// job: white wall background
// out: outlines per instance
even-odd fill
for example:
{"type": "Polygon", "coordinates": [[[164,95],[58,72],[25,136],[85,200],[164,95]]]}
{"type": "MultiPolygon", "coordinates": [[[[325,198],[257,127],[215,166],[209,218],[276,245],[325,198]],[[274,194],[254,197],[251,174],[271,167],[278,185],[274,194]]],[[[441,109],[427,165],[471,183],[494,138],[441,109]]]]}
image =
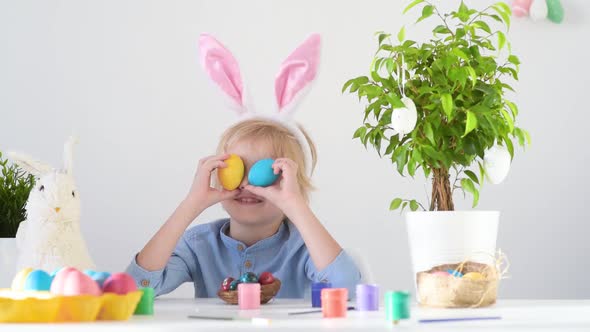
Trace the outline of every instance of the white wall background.
{"type": "MultiPolygon", "coordinates": [[[[303,104],[298,119],[309,129],[319,148],[319,166],[316,173],[313,206],[318,215],[344,247],[359,247],[373,267],[377,282],[387,289],[412,289],[409,254],[403,218],[397,213],[387,211],[389,201],[397,195],[424,197],[423,181],[399,177],[389,161],[381,159],[350,138],[362,119],[362,109],[353,96],[341,96],[340,87],[348,78],[366,73],[376,45],[372,34],[379,29],[396,33],[401,25],[416,19],[400,15],[406,2],[386,0],[358,1],[57,1],[1,0],[0,11],[0,150],[17,149],[58,165],[61,161],[62,143],[71,132],[81,137],[76,158],[77,178],[83,201],[83,231],[98,265],[105,270],[121,270],[175,208],[188,189],[198,159],[213,152],[217,138],[230,118],[198,66],[196,42],[199,32],[211,32],[230,47],[238,58],[259,108],[271,106],[273,77],[282,59],[312,31],[323,35],[323,62],[319,80],[303,104]]],[[[590,30],[590,1],[564,0],[566,19],[563,25],[516,19],[510,33],[514,51],[522,58],[521,77],[516,98],[522,112],[518,123],[532,133],[533,146],[524,153],[518,153],[507,181],[502,186],[485,186],[479,208],[502,210],[499,245],[511,258],[511,278],[500,286],[503,298],[590,298],[589,223],[588,123],[588,37],[590,30]]],[[[427,38],[429,25],[407,28],[407,38],[427,38]]],[[[225,215],[219,207],[210,208],[196,222],[206,222],[225,215]]],[[[192,296],[191,286],[182,288],[177,294],[192,296]]],[[[458,1],[444,1],[443,9],[458,6],[458,1]]],[[[463,203],[457,196],[459,208],[469,208],[469,199],[463,203]]],[[[470,1],[480,7],[492,1],[470,1]]]]}

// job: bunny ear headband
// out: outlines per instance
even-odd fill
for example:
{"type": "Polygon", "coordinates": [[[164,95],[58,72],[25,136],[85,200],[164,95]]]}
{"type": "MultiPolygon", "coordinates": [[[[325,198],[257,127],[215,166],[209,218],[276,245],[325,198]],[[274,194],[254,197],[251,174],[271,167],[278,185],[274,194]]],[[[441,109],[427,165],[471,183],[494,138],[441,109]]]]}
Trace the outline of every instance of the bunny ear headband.
{"type": "Polygon", "coordinates": [[[259,118],[276,122],[284,126],[295,136],[303,151],[307,175],[311,176],[312,166],[312,155],[311,148],[305,136],[292,118],[293,113],[295,112],[297,103],[308,89],[315,78],[318,70],[320,54],[320,37],[317,33],[310,36],[290,54],[282,64],[275,79],[275,88],[276,106],[272,114],[256,114],[252,108],[247,105],[246,95],[238,63],[229,50],[213,37],[207,34],[202,34],[199,40],[200,62],[205,71],[213,82],[220,88],[224,95],[230,101],[231,107],[238,115],[237,122],[255,118],[259,118]]]}

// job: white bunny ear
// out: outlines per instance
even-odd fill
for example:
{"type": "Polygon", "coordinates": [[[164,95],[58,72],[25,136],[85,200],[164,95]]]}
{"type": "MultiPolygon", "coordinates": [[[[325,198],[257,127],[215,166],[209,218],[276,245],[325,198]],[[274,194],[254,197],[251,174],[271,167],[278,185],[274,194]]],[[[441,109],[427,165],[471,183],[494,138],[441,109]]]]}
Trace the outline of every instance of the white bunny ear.
{"type": "Polygon", "coordinates": [[[52,171],[52,167],[49,165],[36,160],[31,157],[27,155],[13,152],[8,152],[8,158],[22,169],[36,177],[40,177],[52,171]]]}
{"type": "Polygon", "coordinates": [[[238,63],[232,54],[228,49],[212,36],[208,34],[201,34],[199,40],[200,63],[203,68],[210,78],[223,92],[229,99],[235,111],[240,115],[247,112],[243,82],[238,63]]]}
{"type": "Polygon", "coordinates": [[[294,50],[282,64],[275,80],[275,93],[278,113],[281,115],[287,115],[291,113],[302,96],[307,87],[308,89],[315,78],[319,67],[321,39],[319,34],[313,34],[304,41],[298,48],[294,50]]]}
{"type": "Polygon", "coordinates": [[[74,136],[70,136],[64,145],[64,168],[67,174],[72,175],[73,175],[73,149],[75,145],[79,142],[78,138],[74,136]]]}

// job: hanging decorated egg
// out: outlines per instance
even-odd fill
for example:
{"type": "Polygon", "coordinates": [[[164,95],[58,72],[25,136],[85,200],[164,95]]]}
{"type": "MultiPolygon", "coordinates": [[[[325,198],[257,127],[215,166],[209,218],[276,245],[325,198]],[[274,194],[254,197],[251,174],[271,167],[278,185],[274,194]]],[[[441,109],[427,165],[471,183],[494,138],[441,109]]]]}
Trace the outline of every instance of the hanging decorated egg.
{"type": "Polygon", "coordinates": [[[546,0],[547,7],[548,11],[547,18],[551,21],[555,23],[560,23],[563,21],[564,17],[564,10],[560,0],[546,0]]]}
{"type": "Polygon", "coordinates": [[[548,8],[547,4],[545,0],[535,0],[537,1],[533,1],[530,7],[530,11],[529,13],[531,18],[536,21],[541,20],[547,18],[548,14],[548,8]]]}
{"type": "Polygon", "coordinates": [[[531,6],[532,0],[513,0],[511,4],[512,8],[512,12],[514,16],[519,17],[524,17],[529,16],[529,11],[531,6]]]}
{"type": "Polygon", "coordinates": [[[511,158],[510,154],[507,149],[503,146],[495,145],[484,153],[484,168],[486,177],[490,183],[494,184],[498,184],[504,181],[508,174],[510,169],[511,162],[511,158]]]}
{"type": "Polygon", "coordinates": [[[268,158],[257,161],[250,169],[248,176],[248,183],[255,186],[266,187],[271,185],[278,179],[279,175],[274,173],[272,166],[274,163],[273,159],[268,158]]]}
{"type": "Polygon", "coordinates": [[[400,99],[404,103],[405,107],[393,109],[391,117],[391,124],[394,130],[399,134],[400,140],[407,134],[414,130],[417,120],[417,112],[416,107],[414,103],[409,97],[404,97],[400,99]]]}
{"type": "Polygon", "coordinates": [[[244,175],[244,164],[241,158],[235,154],[231,154],[229,158],[223,161],[228,165],[223,168],[217,168],[218,178],[222,187],[228,190],[234,190],[238,188],[243,179],[244,175]]]}

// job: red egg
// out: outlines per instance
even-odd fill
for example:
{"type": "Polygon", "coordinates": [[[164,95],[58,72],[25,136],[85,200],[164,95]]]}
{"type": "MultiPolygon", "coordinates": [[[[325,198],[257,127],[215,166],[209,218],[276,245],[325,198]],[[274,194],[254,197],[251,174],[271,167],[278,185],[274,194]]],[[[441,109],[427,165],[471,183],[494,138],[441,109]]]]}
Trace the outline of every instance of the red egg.
{"type": "Polygon", "coordinates": [[[135,281],[129,274],[125,273],[114,273],[108,278],[104,281],[103,286],[103,291],[106,293],[117,293],[115,294],[123,295],[137,290],[137,287],[135,281]]]}
{"type": "Polygon", "coordinates": [[[269,272],[263,272],[259,277],[259,283],[262,285],[270,284],[274,282],[274,276],[269,272]]]}
{"type": "Polygon", "coordinates": [[[234,280],[234,278],[230,277],[226,278],[225,278],[222,283],[221,288],[224,291],[228,291],[230,290],[230,286],[231,284],[234,280]]]}

